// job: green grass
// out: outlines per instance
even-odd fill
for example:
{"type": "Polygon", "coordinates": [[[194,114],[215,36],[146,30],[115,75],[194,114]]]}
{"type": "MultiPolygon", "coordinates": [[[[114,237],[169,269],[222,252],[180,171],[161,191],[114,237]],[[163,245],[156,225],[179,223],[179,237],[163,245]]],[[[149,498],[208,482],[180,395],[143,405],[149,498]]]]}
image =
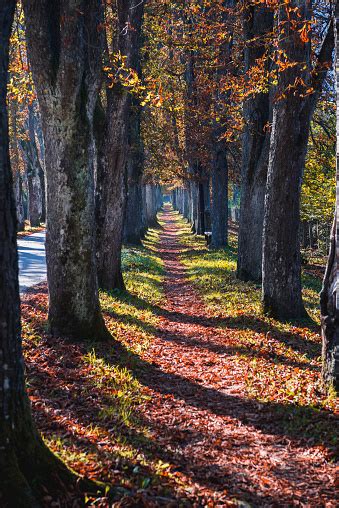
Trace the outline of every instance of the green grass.
{"type": "Polygon", "coordinates": [[[156,307],[162,303],[164,298],[163,291],[163,282],[164,274],[163,263],[157,252],[157,246],[159,239],[159,230],[150,230],[142,246],[124,248],[122,254],[122,266],[124,279],[127,291],[100,292],[100,299],[103,312],[107,317],[106,324],[112,335],[127,345],[134,353],[139,354],[146,349],[158,322],[158,317],[156,313],[156,307]],[[131,335],[135,336],[138,340],[130,341],[131,335]]]}

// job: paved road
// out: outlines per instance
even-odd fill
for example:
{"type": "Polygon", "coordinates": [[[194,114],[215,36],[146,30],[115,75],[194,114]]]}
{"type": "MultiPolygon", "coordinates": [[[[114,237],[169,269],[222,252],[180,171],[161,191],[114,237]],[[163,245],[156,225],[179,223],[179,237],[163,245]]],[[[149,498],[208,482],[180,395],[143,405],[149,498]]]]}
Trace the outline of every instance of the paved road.
{"type": "Polygon", "coordinates": [[[47,279],[47,274],[45,252],[45,232],[38,232],[26,237],[18,239],[19,267],[19,282],[20,292],[23,292],[29,288],[47,279]]]}

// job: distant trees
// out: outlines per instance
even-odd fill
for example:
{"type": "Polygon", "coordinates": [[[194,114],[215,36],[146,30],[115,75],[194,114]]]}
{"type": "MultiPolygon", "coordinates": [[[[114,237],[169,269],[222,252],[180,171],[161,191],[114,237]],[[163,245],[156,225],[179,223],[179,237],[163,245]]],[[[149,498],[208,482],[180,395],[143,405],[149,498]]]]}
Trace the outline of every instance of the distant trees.
{"type": "MultiPolygon", "coordinates": [[[[184,157],[187,172],[182,178],[184,188],[188,182],[189,193],[176,193],[173,197],[180,209],[184,209],[183,197],[188,198],[189,218],[194,232],[201,234],[206,230],[205,220],[209,196],[211,191],[212,231],[211,246],[224,246],[227,233],[227,177],[219,181],[215,178],[223,173],[214,169],[219,164],[230,167],[234,179],[234,159],[230,165],[230,155],[238,150],[239,138],[234,133],[242,127],[236,114],[243,105],[243,121],[241,191],[237,274],[240,279],[262,282],[264,311],[279,319],[289,319],[306,317],[301,291],[300,223],[300,195],[312,117],[331,63],[333,44],[333,28],[330,22],[330,13],[325,5],[322,11],[312,10],[310,2],[302,0],[292,0],[281,5],[254,2],[248,0],[237,13],[230,2],[219,3],[218,7],[201,9],[189,2],[183,15],[181,29],[177,29],[176,40],[182,44],[181,66],[177,67],[183,74],[187,92],[182,94],[183,126],[181,137],[187,142],[184,157]],[[222,40],[229,42],[233,38],[231,64],[221,75],[222,64],[210,41],[211,33],[215,40],[223,30],[224,39],[219,40],[218,51],[222,46],[222,40]],[[209,65],[205,62],[206,55],[213,56],[212,72],[208,75],[209,65]],[[205,140],[214,128],[214,137],[209,147],[205,140]],[[220,230],[224,236],[223,240],[217,227],[221,215],[225,218],[220,230]],[[197,36],[205,42],[201,51],[196,45],[197,36]],[[212,174],[212,188],[208,189],[208,173],[212,174]],[[318,25],[312,23],[312,15],[318,16],[318,25]],[[227,18],[234,20],[231,28],[227,24],[227,18]],[[180,36],[186,32],[187,44],[180,36]],[[210,103],[217,114],[209,112],[210,103]],[[204,68],[204,76],[199,73],[199,68],[204,68]],[[234,71],[234,62],[239,64],[234,71]],[[218,99],[223,97],[223,105],[218,99]]],[[[224,64],[228,57],[227,50],[224,54],[224,64]]]]}

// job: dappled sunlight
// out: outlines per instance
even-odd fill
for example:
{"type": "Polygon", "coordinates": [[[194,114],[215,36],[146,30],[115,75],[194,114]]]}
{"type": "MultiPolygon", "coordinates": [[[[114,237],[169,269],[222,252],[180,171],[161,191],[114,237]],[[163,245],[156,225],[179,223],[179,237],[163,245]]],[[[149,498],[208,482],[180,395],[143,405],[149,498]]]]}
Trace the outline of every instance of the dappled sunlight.
{"type": "MultiPolygon", "coordinates": [[[[204,249],[200,239],[196,250],[192,250],[192,234],[177,214],[174,221],[179,231],[178,237],[184,246],[181,253],[181,258],[187,270],[188,278],[198,288],[210,314],[220,319],[219,325],[227,332],[227,342],[234,344],[238,362],[243,366],[248,395],[262,401],[278,401],[284,403],[294,403],[301,407],[315,407],[335,410],[335,399],[326,396],[323,392],[320,376],[321,364],[321,339],[316,325],[313,321],[289,324],[276,321],[262,314],[260,288],[254,284],[244,283],[235,278],[236,260],[232,248],[215,252],[204,249]],[[185,255],[185,246],[190,248],[189,256],[185,255]]],[[[316,319],[319,323],[318,298],[319,281],[307,274],[304,293],[305,302],[312,317],[317,309],[316,319]]],[[[309,421],[308,432],[310,436],[315,432],[314,425],[318,427],[316,432],[326,434],[326,423],[322,427],[309,421]]],[[[294,422],[296,432],[300,431],[304,424],[303,420],[294,422]]]]}
{"type": "Polygon", "coordinates": [[[30,291],[23,300],[23,325],[30,394],[37,423],[50,447],[77,471],[93,479],[107,481],[126,490],[128,496],[158,496],[178,505],[199,501],[203,505],[211,496],[223,505],[230,499],[245,499],[260,506],[270,488],[269,501],[274,504],[282,504],[281,492],[290,497],[300,490],[300,500],[311,489],[318,489],[323,499],[327,499],[332,486],[322,490],[325,476],[332,475],[332,466],[327,462],[333,455],[337,437],[333,418],[334,399],[323,394],[320,384],[320,340],[313,324],[283,324],[262,315],[258,287],[235,280],[234,247],[216,252],[207,249],[202,238],[195,238],[177,213],[169,212],[158,216],[163,229],[152,232],[141,247],[125,248],[123,260],[126,291],[100,292],[100,298],[105,322],[112,335],[112,344],[87,341],[77,345],[50,338],[47,332],[47,291],[43,284],[30,291]]]}

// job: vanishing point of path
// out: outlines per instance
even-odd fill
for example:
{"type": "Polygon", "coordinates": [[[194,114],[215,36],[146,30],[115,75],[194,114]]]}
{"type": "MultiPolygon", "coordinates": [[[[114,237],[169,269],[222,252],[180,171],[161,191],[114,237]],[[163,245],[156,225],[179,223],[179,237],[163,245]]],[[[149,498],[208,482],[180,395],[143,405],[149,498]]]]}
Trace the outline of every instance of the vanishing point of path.
{"type": "Polygon", "coordinates": [[[235,355],[230,354],[231,346],[228,341],[227,328],[222,329],[217,319],[209,317],[208,312],[197,292],[187,281],[184,267],[180,260],[181,247],[174,213],[166,209],[161,219],[165,222],[159,247],[166,271],[165,285],[166,305],[161,314],[159,330],[144,357],[154,368],[148,374],[148,385],[151,389],[151,399],[145,408],[148,422],[152,430],[154,440],[158,441],[163,453],[163,459],[175,465],[178,476],[182,479],[187,478],[192,485],[193,492],[202,502],[195,506],[248,506],[257,507],[274,506],[278,507],[297,506],[336,507],[335,466],[327,461],[319,450],[289,435],[282,429],[275,404],[262,404],[248,398],[243,381],[244,375],[235,355]]]}

